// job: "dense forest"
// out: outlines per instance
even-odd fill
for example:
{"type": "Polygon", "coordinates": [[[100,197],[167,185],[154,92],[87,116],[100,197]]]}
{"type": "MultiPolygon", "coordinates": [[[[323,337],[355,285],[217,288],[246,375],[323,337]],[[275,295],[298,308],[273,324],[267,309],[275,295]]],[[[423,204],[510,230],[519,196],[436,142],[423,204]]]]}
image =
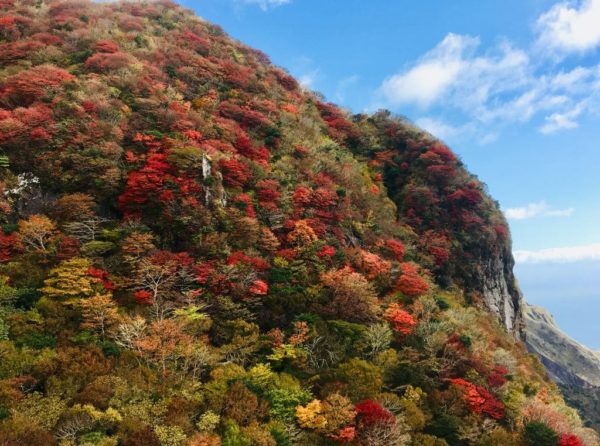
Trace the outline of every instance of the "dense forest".
{"type": "Polygon", "coordinates": [[[168,1],[98,3],[76,0],[0,0],[0,446],[282,446],[286,445],[441,446],[598,446],[597,434],[585,428],[522,342],[518,293],[513,279],[510,235],[506,221],[483,185],[444,143],[388,112],[353,116],[298,85],[297,81],[259,52],[229,38],[221,28],[168,1]],[[500,274],[510,308],[494,308],[488,296],[490,274],[500,274]]]}

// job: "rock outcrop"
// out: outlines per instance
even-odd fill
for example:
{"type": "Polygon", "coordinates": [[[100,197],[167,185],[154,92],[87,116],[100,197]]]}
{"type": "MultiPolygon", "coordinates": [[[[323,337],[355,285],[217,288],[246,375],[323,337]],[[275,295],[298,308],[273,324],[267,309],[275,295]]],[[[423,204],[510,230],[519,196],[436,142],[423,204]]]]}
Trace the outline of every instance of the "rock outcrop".
{"type": "Polygon", "coordinates": [[[561,331],[551,314],[545,309],[539,306],[525,305],[526,336],[528,349],[539,357],[548,372],[549,376],[558,384],[566,398],[572,406],[577,408],[582,416],[591,427],[600,428],[600,354],[580,344],[561,331]]]}
{"type": "Polygon", "coordinates": [[[524,340],[526,335],[524,330],[523,315],[523,298],[521,292],[516,284],[515,278],[513,272],[514,261],[509,247],[507,247],[498,254],[485,259],[480,260],[481,267],[478,287],[482,293],[485,303],[490,310],[506,328],[509,332],[513,333],[517,338],[524,340]]]}
{"type": "Polygon", "coordinates": [[[527,329],[527,345],[530,350],[540,356],[552,378],[562,384],[600,387],[600,354],[580,344],[561,331],[551,314],[544,308],[530,305],[526,305],[525,310],[527,329]]]}
{"type": "Polygon", "coordinates": [[[544,432],[586,446],[599,446],[597,433],[582,427],[543,368],[518,339],[523,337],[522,300],[514,281],[509,224],[485,186],[444,142],[387,111],[352,115],[307,90],[260,51],[229,38],[221,28],[166,0],[123,1],[59,0],[0,0],[0,445],[55,446],[68,444],[139,445],[352,445],[533,445],[527,423],[550,423],[544,432]]]}

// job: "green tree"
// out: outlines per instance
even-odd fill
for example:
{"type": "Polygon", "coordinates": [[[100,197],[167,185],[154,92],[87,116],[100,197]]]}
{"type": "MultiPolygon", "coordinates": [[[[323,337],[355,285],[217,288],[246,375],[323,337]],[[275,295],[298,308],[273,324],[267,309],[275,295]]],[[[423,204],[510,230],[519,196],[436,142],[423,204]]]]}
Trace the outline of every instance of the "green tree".
{"type": "Polygon", "coordinates": [[[222,440],[222,446],[251,446],[251,440],[242,434],[240,427],[233,421],[230,420],[225,423],[225,429],[222,440]]]}
{"type": "Polygon", "coordinates": [[[347,384],[346,392],[351,399],[356,402],[373,396],[380,392],[383,382],[382,372],[380,368],[369,362],[361,359],[354,358],[344,363],[340,364],[335,372],[335,377],[341,381],[347,384]]]}
{"type": "Polygon", "coordinates": [[[559,438],[556,432],[555,432],[545,424],[540,422],[532,422],[525,425],[524,436],[529,445],[534,446],[555,446],[558,444],[559,438]]]}
{"type": "Polygon", "coordinates": [[[8,339],[9,326],[6,320],[6,318],[12,310],[17,297],[17,290],[8,284],[8,277],[4,276],[0,276],[0,341],[8,339]]]}

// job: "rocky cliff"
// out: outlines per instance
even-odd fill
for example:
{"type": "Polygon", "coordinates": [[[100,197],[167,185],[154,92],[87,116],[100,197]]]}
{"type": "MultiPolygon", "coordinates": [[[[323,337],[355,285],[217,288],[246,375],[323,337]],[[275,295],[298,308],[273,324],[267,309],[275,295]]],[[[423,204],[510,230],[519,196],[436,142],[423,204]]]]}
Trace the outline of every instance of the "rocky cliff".
{"type": "MultiPolygon", "coordinates": [[[[516,282],[513,270],[512,242],[506,221],[496,202],[488,196],[486,186],[465,171],[462,162],[442,148],[433,136],[416,129],[406,122],[402,122],[403,127],[381,139],[386,146],[395,149],[395,153],[387,155],[387,151],[376,151],[371,148],[367,153],[371,164],[383,164],[384,180],[390,196],[396,204],[400,222],[408,224],[420,237],[419,247],[423,259],[428,261],[437,281],[446,286],[453,284],[460,285],[474,301],[481,301],[507,330],[519,339],[524,339],[523,298],[516,282]],[[463,178],[464,186],[458,188],[450,181],[451,176],[463,178]],[[433,144],[435,155],[423,152],[426,143],[433,144]],[[431,165],[432,160],[445,162],[445,167],[431,165]]],[[[383,113],[378,113],[371,120],[377,123],[383,113]]],[[[362,125],[365,119],[358,116],[357,122],[362,125]]],[[[356,153],[364,154],[364,150],[353,148],[356,153]]]]}
{"type": "Polygon", "coordinates": [[[522,295],[516,283],[513,271],[514,262],[509,245],[499,253],[480,260],[481,270],[478,282],[485,302],[488,308],[506,328],[510,332],[520,339],[525,339],[526,333],[524,328],[523,311],[523,307],[524,303],[522,295]]]}
{"type": "Polygon", "coordinates": [[[445,143],[388,112],[352,115],[305,88],[262,53],[228,37],[222,29],[169,1],[0,0],[0,446],[200,446],[329,446],[333,444],[376,446],[539,446],[539,435],[570,445],[599,446],[595,432],[586,429],[521,341],[521,300],[513,280],[508,223],[483,184],[445,143]]]}
{"type": "Polygon", "coordinates": [[[551,378],[558,383],[566,398],[573,406],[578,408],[581,414],[588,423],[596,428],[600,428],[600,354],[582,345],[567,335],[559,328],[551,314],[545,309],[539,306],[525,305],[527,347],[540,358],[551,378]]]}

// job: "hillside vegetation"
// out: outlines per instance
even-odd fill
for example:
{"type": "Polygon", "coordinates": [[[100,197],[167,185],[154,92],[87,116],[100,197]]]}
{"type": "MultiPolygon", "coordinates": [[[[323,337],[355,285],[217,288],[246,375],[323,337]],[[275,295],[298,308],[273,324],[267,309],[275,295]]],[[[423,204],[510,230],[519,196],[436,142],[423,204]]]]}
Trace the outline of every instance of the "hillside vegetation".
{"type": "Polygon", "coordinates": [[[296,445],[431,446],[504,445],[559,446],[598,445],[596,433],[586,429],[520,340],[522,326],[520,295],[514,284],[509,230],[500,211],[483,186],[441,141],[386,112],[352,116],[307,90],[260,52],[228,38],[222,29],[167,1],[129,3],[43,0],[0,0],[0,446],[273,446],[296,445]]]}

